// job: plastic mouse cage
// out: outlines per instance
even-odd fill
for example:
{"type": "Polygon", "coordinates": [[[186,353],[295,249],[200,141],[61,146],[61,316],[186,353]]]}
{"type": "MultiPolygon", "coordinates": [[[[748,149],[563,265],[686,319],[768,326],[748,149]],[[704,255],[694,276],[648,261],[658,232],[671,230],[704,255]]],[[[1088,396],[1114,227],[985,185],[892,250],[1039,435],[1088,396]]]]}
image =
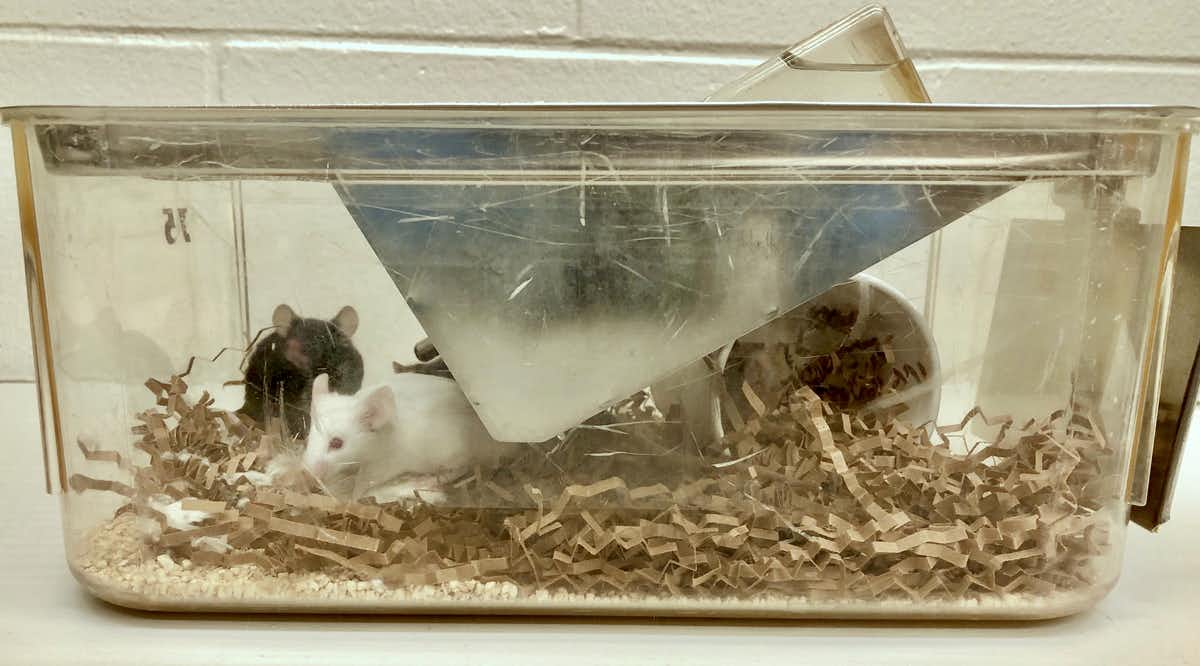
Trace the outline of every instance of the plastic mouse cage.
{"type": "MultiPolygon", "coordinates": [[[[785,104],[224,109],[19,108],[4,111],[13,131],[49,487],[61,492],[70,570],[97,596],[142,609],[996,617],[1058,616],[1093,604],[1117,581],[1129,506],[1145,503],[1192,111],[1179,109],[838,106],[785,104]],[[385,483],[332,485],[299,462],[307,440],[279,419],[241,416],[247,353],[274,332],[279,305],[324,322],[351,305],[357,321],[337,324],[363,359],[363,390],[405,377],[456,384],[471,408],[450,417],[481,425],[503,456],[454,468],[422,469],[400,423],[390,435],[402,473],[385,483]]],[[[321,367],[293,367],[307,397],[321,367]]],[[[367,473],[377,461],[366,457],[345,474],[367,473]]]]}

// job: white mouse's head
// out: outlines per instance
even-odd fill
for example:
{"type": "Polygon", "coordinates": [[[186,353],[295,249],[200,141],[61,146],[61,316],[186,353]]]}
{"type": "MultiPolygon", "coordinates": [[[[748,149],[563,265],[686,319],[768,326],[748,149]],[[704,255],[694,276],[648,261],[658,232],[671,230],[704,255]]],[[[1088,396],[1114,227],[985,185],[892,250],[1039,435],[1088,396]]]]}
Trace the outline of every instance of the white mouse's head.
{"type": "Polygon", "coordinates": [[[311,403],[311,425],[303,457],[304,466],[317,478],[326,481],[356,473],[360,466],[369,465],[387,451],[395,418],[395,408],[392,390],[387,385],[352,396],[342,395],[330,392],[328,375],[323,374],[314,379],[311,403]]]}

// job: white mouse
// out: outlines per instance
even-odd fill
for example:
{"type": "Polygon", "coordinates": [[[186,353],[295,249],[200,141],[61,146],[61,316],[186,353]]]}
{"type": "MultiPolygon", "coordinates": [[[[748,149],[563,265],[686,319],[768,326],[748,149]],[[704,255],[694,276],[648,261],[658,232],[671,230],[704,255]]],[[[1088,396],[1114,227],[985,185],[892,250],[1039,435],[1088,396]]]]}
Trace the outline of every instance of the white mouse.
{"type": "Polygon", "coordinates": [[[329,392],[329,377],[323,374],[314,379],[311,404],[311,427],[303,456],[303,464],[332,494],[351,499],[375,497],[380,501],[414,497],[412,490],[428,491],[436,497],[438,485],[476,466],[495,466],[503,456],[513,454],[516,445],[498,442],[491,438],[455,381],[425,374],[405,373],[393,375],[386,384],[364,388],[353,396],[329,392]]]}

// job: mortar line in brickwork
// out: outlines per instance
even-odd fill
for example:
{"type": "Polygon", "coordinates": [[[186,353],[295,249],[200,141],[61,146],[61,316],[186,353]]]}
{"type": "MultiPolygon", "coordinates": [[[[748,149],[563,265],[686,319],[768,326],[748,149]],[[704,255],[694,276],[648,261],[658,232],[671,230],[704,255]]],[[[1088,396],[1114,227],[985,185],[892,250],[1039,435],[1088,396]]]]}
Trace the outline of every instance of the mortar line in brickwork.
{"type": "Polygon", "coordinates": [[[762,62],[764,56],[724,56],[705,54],[691,54],[676,52],[612,51],[554,48],[537,48],[460,43],[406,42],[346,41],[335,39],[298,39],[285,42],[235,39],[225,42],[226,47],[250,50],[279,51],[293,49],[325,50],[341,53],[347,52],[458,56],[490,58],[647,62],[657,62],[702,65],[754,66],[762,62]]]}
{"type": "Polygon", "coordinates": [[[160,31],[152,32],[130,31],[98,31],[71,29],[53,29],[42,26],[31,26],[0,24],[0,39],[7,39],[51,44],[55,42],[64,42],[78,44],[160,46],[198,46],[208,44],[211,40],[201,35],[182,33],[168,34],[160,31]]]}
{"type": "MultiPolygon", "coordinates": [[[[122,39],[150,45],[169,45],[238,43],[251,44],[274,42],[284,48],[299,42],[332,42],[347,50],[365,50],[412,45],[446,49],[457,48],[493,48],[498,51],[515,51],[514,57],[539,57],[531,54],[548,50],[551,58],[566,52],[577,58],[621,55],[620,59],[634,60],[659,57],[677,58],[682,62],[720,62],[724,64],[756,64],[785,45],[771,42],[717,43],[591,38],[541,34],[499,36],[493,35],[456,35],[420,34],[401,31],[368,34],[350,31],[332,32],[276,30],[270,31],[184,28],[176,27],[153,28],[97,26],[48,26],[36,24],[9,23],[0,25],[0,35],[50,41],[56,39],[118,43],[122,39]]],[[[1004,64],[1030,62],[1067,65],[1092,64],[1107,66],[1137,65],[1184,66],[1200,65],[1200,56],[1152,56],[1133,54],[1104,54],[1049,52],[1017,52],[916,48],[909,50],[914,59],[965,60],[1004,64]]],[[[581,30],[583,17],[577,18],[581,30]]]]}
{"type": "Polygon", "coordinates": [[[1028,63],[1039,65],[1091,65],[1109,67],[1114,65],[1137,66],[1141,65],[1193,67],[1200,64],[1200,54],[1185,57],[1147,56],[1128,54],[1122,55],[1047,53],[1023,52],[1018,53],[927,49],[910,49],[909,54],[912,59],[917,60],[927,59],[948,60],[969,63],[1021,64],[1028,63]]]}
{"type": "Polygon", "coordinates": [[[0,30],[25,30],[45,34],[53,33],[78,35],[182,38],[253,39],[332,38],[336,39],[369,40],[437,41],[449,39],[466,42],[507,42],[561,44],[579,41],[573,33],[538,32],[533,28],[511,34],[451,34],[431,32],[428,27],[409,30],[385,30],[368,32],[351,30],[302,30],[234,27],[209,28],[185,26],[117,26],[80,24],[76,25],[61,25],[15,22],[0,22],[0,30]]]}
{"type": "Polygon", "coordinates": [[[206,103],[218,105],[224,103],[223,77],[222,71],[225,55],[222,41],[214,38],[208,41],[205,58],[205,95],[206,103]]]}
{"type": "Polygon", "coordinates": [[[300,41],[330,41],[353,48],[375,45],[430,44],[448,47],[454,46],[507,48],[533,51],[546,49],[579,53],[611,52],[656,54],[661,53],[694,57],[746,58],[759,62],[779,48],[779,44],[730,46],[717,44],[698,49],[690,49],[667,43],[654,45],[652,49],[644,49],[645,41],[634,45],[617,41],[583,40],[570,35],[529,34],[525,35],[453,35],[403,32],[366,34],[356,32],[278,31],[177,28],[122,28],[102,26],[46,26],[34,24],[0,23],[0,37],[7,33],[19,37],[50,41],[61,39],[103,42],[126,38],[149,44],[191,41],[195,43],[216,42],[277,43],[285,46],[300,41]]]}
{"type": "MultiPolygon", "coordinates": [[[[561,50],[568,45],[575,52],[669,53],[697,57],[729,57],[761,60],[786,44],[762,41],[709,43],[647,38],[629,39],[594,37],[581,37],[584,18],[577,2],[574,34],[540,34],[530,31],[526,34],[498,35],[450,35],[404,30],[369,33],[350,31],[282,30],[243,30],[225,28],[159,27],[128,27],[89,25],[46,25],[34,23],[0,23],[0,34],[11,31],[30,31],[38,39],[61,37],[69,39],[91,38],[102,40],[122,37],[145,40],[149,43],[191,39],[217,43],[225,41],[264,42],[300,39],[333,40],[346,44],[395,43],[485,45],[536,50],[542,48],[561,50]]],[[[1067,63],[1092,62],[1104,64],[1200,64],[1200,53],[1190,56],[1053,52],[1028,52],[964,50],[921,47],[909,49],[913,58],[974,59],[1002,62],[1038,61],[1067,63]]]]}

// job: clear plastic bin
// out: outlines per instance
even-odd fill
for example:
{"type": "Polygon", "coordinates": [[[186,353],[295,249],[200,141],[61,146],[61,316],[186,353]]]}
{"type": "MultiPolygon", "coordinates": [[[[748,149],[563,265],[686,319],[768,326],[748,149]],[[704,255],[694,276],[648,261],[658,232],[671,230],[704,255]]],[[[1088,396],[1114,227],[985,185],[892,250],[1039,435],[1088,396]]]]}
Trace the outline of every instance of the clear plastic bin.
{"type": "Polygon", "coordinates": [[[16,108],[3,112],[13,129],[49,488],[62,491],[70,569],[96,596],[148,609],[752,616],[1031,618],[1074,613],[1101,598],[1118,577],[1129,505],[1142,502],[1156,388],[1194,109],[1044,108],[771,104],[225,109],[16,108]]]}

